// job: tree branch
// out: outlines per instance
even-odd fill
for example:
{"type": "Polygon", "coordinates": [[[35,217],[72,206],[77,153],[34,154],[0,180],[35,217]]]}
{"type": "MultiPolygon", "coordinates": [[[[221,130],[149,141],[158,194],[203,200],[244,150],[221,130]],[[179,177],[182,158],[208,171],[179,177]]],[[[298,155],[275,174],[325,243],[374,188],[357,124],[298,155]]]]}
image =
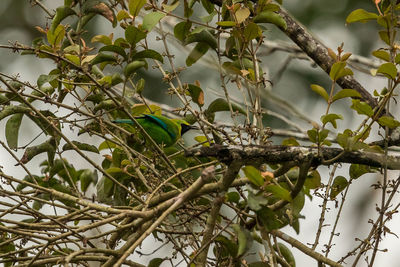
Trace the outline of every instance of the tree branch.
{"type": "Polygon", "coordinates": [[[383,167],[387,164],[388,169],[400,170],[400,156],[390,155],[386,158],[384,154],[365,151],[346,151],[340,148],[323,147],[318,149],[317,147],[293,146],[229,146],[215,145],[210,147],[204,147],[190,150],[185,153],[186,156],[207,157],[215,157],[222,162],[228,164],[233,161],[239,161],[245,165],[258,165],[263,163],[276,164],[295,161],[296,162],[305,162],[312,156],[312,166],[325,165],[330,165],[334,163],[342,163],[361,164],[368,165],[372,167],[383,167]],[[329,160],[329,164],[323,162],[329,160]],[[341,157],[337,157],[340,153],[341,157]]]}
{"type": "Polygon", "coordinates": [[[214,198],[213,205],[209,214],[207,220],[205,231],[201,245],[200,251],[202,250],[195,260],[196,267],[206,266],[206,262],[209,248],[213,235],[214,230],[218,217],[220,209],[224,201],[226,192],[232,183],[235,179],[242,165],[238,162],[235,161],[230,164],[225,173],[220,183],[221,190],[218,195],[214,198]]]}
{"type": "Polygon", "coordinates": [[[325,257],[321,254],[315,251],[303,244],[297,240],[282,232],[278,230],[272,230],[271,233],[272,235],[276,236],[292,245],[306,254],[320,262],[336,267],[342,267],[342,265],[330,259],[325,257]]]}
{"type": "MultiPolygon", "coordinates": [[[[282,7],[278,12],[286,22],[287,26],[285,30],[280,29],[307,54],[311,58],[327,73],[329,74],[331,68],[334,62],[332,58],[329,56],[327,47],[320,41],[315,38],[310,32],[298,22],[295,20],[282,7]]],[[[366,89],[356,80],[351,76],[345,76],[337,81],[337,84],[343,88],[350,88],[355,90],[361,94],[363,100],[368,103],[372,108],[376,107],[378,103],[366,89]]]]}

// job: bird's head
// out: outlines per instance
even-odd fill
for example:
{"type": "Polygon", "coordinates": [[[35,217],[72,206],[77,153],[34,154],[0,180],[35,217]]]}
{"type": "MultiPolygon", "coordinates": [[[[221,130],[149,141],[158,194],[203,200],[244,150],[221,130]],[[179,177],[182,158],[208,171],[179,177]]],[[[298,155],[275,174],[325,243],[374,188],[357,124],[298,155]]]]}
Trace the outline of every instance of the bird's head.
{"type": "Polygon", "coordinates": [[[173,120],[176,124],[180,126],[180,132],[181,136],[188,131],[194,129],[192,130],[196,130],[200,129],[196,126],[190,125],[187,121],[180,119],[173,119],[173,120]]]}

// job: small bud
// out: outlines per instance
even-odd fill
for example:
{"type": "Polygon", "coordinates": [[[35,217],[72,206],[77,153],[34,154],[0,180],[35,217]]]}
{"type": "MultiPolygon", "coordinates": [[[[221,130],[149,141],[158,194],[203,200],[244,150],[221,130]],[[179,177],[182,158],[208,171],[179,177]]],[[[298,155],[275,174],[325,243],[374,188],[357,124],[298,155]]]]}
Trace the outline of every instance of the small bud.
{"type": "Polygon", "coordinates": [[[353,54],[351,53],[347,52],[349,53],[345,53],[345,54],[341,56],[341,61],[345,61],[353,54]]]}
{"type": "Polygon", "coordinates": [[[337,59],[337,56],[334,51],[330,48],[328,48],[328,54],[336,63],[337,59]]]}

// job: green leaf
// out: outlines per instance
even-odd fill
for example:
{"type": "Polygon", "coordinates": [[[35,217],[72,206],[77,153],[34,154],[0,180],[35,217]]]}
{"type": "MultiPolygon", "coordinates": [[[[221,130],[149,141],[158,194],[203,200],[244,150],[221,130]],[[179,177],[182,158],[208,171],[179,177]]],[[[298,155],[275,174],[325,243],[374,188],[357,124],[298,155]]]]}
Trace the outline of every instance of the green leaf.
{"type": "MultiPolygon", "coordinates": [[[[302,191],[300,191],[290,204],[292,215],[294,218],[298,218],[300,215],[300,213],[304,206],[305,202],[305,193],[302,191]]],[[[291,222],[290,224],[292,224],[291,222]]]]}
{"type": "Polygon", "coordinates": [[[360,98],[362,97],[360,93],[353,89],[342,89],[332,97],[332,103],[340,99],[348,97],[355,98],[357,97],[360,98]]]}
{"type": "Polygon", "coordinates": [[[168,12],[172,12],[174,10],[178,7],[180,2],[178,1],[177,0],[174,4],[170,5],[162,4],[162,5],[164,9],[164,11],[168,12]]]}
{"type": "Polygon", "coordinates": [[[210,47],[209,46],[207,43],[203,43],[199,42],[193,49],[188,56],[186,60],[186,65],[189,67],[195,63],[205,54],[206,54],[210,47]]]}
{"type": "Polygon", "coordinates": [[[150,32],[153,28],[162,18],[166,16],[166,14],[161,12],[152,12],[147,14],[146,14],[143,19],[142,28],[147,31],[150,32]]]}
{"type": "Polygon", "coordinates": [[[229,62],[226,62],[222,63],[222,67],[227,73],[235,75],[241,75],[240,69],[236,67],[233,63],[228,61],[229,62]]]}
{"type": "Polygon", "coordinates": [[[66,54],[65,57],[67,59],[74,64],[79,66],[80,64],[81,66],[80,58],[76,55],[70,54],[66,54]]]}
{"type": "Polygon", "coordinates": [[[252,183],[258,187],[261,187],[264,183],[264,179],[262,176],[260,171],[254,167],[249,165],[250,166],[246,166],[242,169],[246,176],[252,183]]]}
{"type": "Polygon", "coordinates": [[[7,142],[8,145],[10,149],[17,149],[18,145],[19,130],[24,113],[18,113],[13,115],[8,120],[6,124],[5,130],[5,134],[7,142]]]}
{"type": "Polygon", "coordinates": [[[353,73],[351,69],[347,68],[345,68],[346,64],[346,62],[345,62],[339,61],[341,62],[335,62],[332,66],[330,72],[330,76],[333,81],[336,81],[344,76],[353,75],[353,73]]]}
{"type": "MultiPolygon", "coordinates": [[[[207,114],[211,114],[217,112],[226,111],[230,111],[229,105],[226,99],[221,98],[217,98],[209,105],[206,111],[207,114]]],[[[235,112],[242,113],[240,114],[246,115],[246,111],[241,107],[235,104],[236,103],[231,103],[232,109],[235,112]]]]}
{"type": "Polygon", "coordinates": [[[198,142],[199,143],[203,143],[202,146],[204,146],[209,147],[210,145],[206,136],[197,136],[193,138],[195,139],[194,140],[198,142]]]}
{"type": "Polygon", "coordinates": [[[254,195],[251,191],[248,191],[248,195],[247,204],[250,209],[254,211],[258,211],[259,210],[263,208],[261,207],[268,205],[268,199],[264,196],[261,194],[254,195]]]}
{"type": "Polygon", "coordinates": [[[254,22],[257,23],[271,23],[284,30],[286,30],[287,26],[286,21],[278,14],[274,12],[270,11],[263,11],[255,17],[254,18],[254,22]]]}
{"type": "Polygon", "coordinates": [[[238,242],[237,257],[239,257],[245,254],[245,252],[247,252],[252,245],[253,240],[251,235],[249,231],[243,227],[237,224],[234,224],[232,227],[236,234],[236,235],[238,242]]]}
{"type": "Polygon", "coordinates": [[[387,31],[379,31],[379,35],[382,41],[383,41],[388,45],[390,45],[390,38],[387,31]]]}
{"type": "Polygon", "coordinates": [[[238,24],[240,24],[244,22],[250,15],[251,14],[250,10],[246,7],[240,7],[235,13],[236,20],[238,24]]]}
{"type": "Polygon", "coordinates": [[[30,108],[27,107],[22,105],[17,106],[11,105],[7,105],[9,106],[5,106],[0,112],[0,120],[1,120],[9,116],[17,113],[21,113],[28,114],[31,112],[30,108]]]}
{"type": "Polygon", "coordinates": [[[377,50],[372,52],[372,55],[378,58],[388,62],[390,61],[390,54],[387,52],[383,50],[377,50]]]}
{"type": "Polygon", "coordinates": [[[112,142],[105,140],[107,141],[104,141],[99,145],[98,150],[100,151],[106,149],[112,150],[110,149],[115,148],[118,146],[113,142],[112,142]]]}
{"type": "Polygon", "coordinates": [[[352,132],[350,130],[346,130],[342,133],[339,133],[337,136],[336,140],[337,142],[343,149],[348,150],[349,150],[350,147],[352,142],[352,132]]]}
{"type": "Polygon", "coordinates": [[[348,23],[360,22],[364,23],[370,20],[376,20],[378,17],[379,16],[375,13],[367,12],[366,10],[362,9],[358,9],[353,11],[352,11],[346,19],[346,23],[350,24],[348,23]]]}
{"type": "Polygon", "coordinates": [[[104,3],[106,1],[94,0],[87,0],[83,2],[82,6],[81,11],[84,15],[81,20],[81,25],[85,25],[90,19],[94,17],[94,15],[98,14],[104,17],[111,22],[113,27],[116,27],[117,23],[117,19],[116,18],[113,10],[108,4],[104,3]]]}
{"type": "Polygon", "coordinates": [[[292,198],[290,192],[286,189],[278,185],[269,185],[265,187],[265,191],[268,192],[272,193],[274,195],[279,198],[287,201],[290,202],[292,201],[292,198]]]}
{"type": "Polygon", "coordinates": [[[136,17],[139,13],[142,7],[145,5],[146,1],[147,0],[129,0],[129,12],[132,16],[136,17]]]}
{"type": "Polygon", "coordinates": [[[54,31],[50,31],[50,29],[47,33],[47,39],[50,45],[55,46],[56,46],[60,45],[65,35],[65,27],[62,25],[58,25],[54,31]]]}
{"type": "Polygon", "coordinates": [[[121,56],[122,56],[126,61],[128,57],[125,51],[121,46],[115,45],[108,45],[101,47],[99,50],[99,52],[112,52],[116,53],[121,56]]]}
{"type": "Polygon", "coordinates": [[[390,12],[385,12],[385,14],[383,15],[379,15],[377,21],[377,23],[381,26],[386,29],[388,29],[392,26],[394,21],[393,20],[390,16],[391,16],[390,12]]]}
{"type": "Polygon", "coordinates": [[[238,204],[240,200],[240,196],[238,192],[229,192],[225,194],[225,197],[226,201],[231,202],[238,204]]]}
{"type": "Polygon", "coordinates": [[[313,129],[307,131],[308,136],[310,141],[313,143],[317,143],[318,132],[317,129],[313,128],[313,129]]]}
{"type": "Polygon", "coordinates": [[[137,43],[146,37],[146,33],[131,25],[129,25],[125,30],[125,38],[127,42],[133,46],[136,46],[137,43]]]}
{"type": "Polygon", "coordinates": [[[201,0],[202,5],[209,14],[213,13],[215,9],[214,6],[214,4],[209,0],[201,0]]]}
{"type": "Polygon", "coordinates": [[[280,10],[280,6],[276,4],[268,3],[268,4],[266,3],[271,1],[264,0],[260,0],[262,1],[258,1],[258,5],[257,9],[259,12],[262,11],[267,11],[265,10],[274,11],[278,11],[280,10]]]}
{"type": "Polygon", "coordinates": [[[131,111],[131,115],[134,116],[139,116],[144,114],[148,114],[161,115],[162,113],[161,107],[160,107],[156,105],[155,105],[135,104],[132,108],[131,111]]]}
{"type": "Polygon", "coordinates": [[[217,41],[213,34],[206,28],[204,27],[198,27],[192,31],[186,38],[184,43],[185,45],[196,42],[199,43],[203,43],[208,44],[211,48],[216,49],[217,47],[217,41]]]}
{"type": "Polygon", "coordinates": [[[267,231],[271,231],[272,230],[277,229],[283,226],[285,224],[281,221],[280,221],[276,213],[270,209],[266,207],[261,207],[263,208],[257,211],[256,212],[257,216],[257,220],[261,225],[265,227],[267,231]]]}
{"type": "Polygon", "coordinates": [[[200,17],[201,21],[207,24],[211,22],[217,14],[217,12],[215,9],[211,14],[204,16],[202,16],[200,17]]]}
{"type": "Polygon", "coordinates": [[[120,10],[117,14],[116,18],[117,20],[118,21],[119,21],[130,18],[130,17],[129,13],[125,10],[120,10]]]}
{"type": "Polygon", "coordinates": [[[370,117],[372,117],[374,113],[373,110],[370,105],[365,102],[361,102],[361,101],[357,99],[353,99],[352,102],[351,108],[355,110],[358,114],[362,115],[366,115],[370,117]]]}
{"type": "Polygon", "coordinates": [[[10,99],[6,96],[2,94],[0,94],[0,105],[5,105],[6,107],[9,103],[10,99]]]}
{"type": "Polygon", "coordinates": [[[39,89],[42,89],[44,84],[47,83],[49,83],[55,80],[59,77],[59,74],[51,75],[46,75],[42,74],[42,76],[41,74],[37,80],[37,85],[39,89]]]}
{"type": "Polygon", "coordinates": [[[285,260],[289,265],[289,266],[294,267],[296,266],[295,259],[292,253],[284,244],[280,243],[278,243],[278,248],[275,244],[273,247],[276,252],[279,248],[279,251],[285,260]]]}
{"type": "Polygon", "coordinates": [[[305,187],[309,189],[315,189],[320,187],[321,183],[321,177],[318,171],[315,170],[308,174],[308,175],[305,181],[305,187]]]}
{"type": "Polygon", "coordinates": [[[117,58],[113,55],[108,54],[100,52],[92,61],[89,62],[93,65],[94,65],[105,62],[111,62],[109,63],[117,62],[117,58]]]}
{"type": "Polygon", "coordinates": [[[54,115],[55,114],[48,110],[41,110],[40,112],[43,116],[47,118],[47,121],[38,115],[36,113],[35,115],[30,112],[26,114],[37,126],[41,128],[43,132],[47,135],[50,135],[59,138],[58,135],[57,131],[55,129],[56,127],[59,131],[60,129],[60,125],[58,121],[60,119],[54,115]]]}
{"type": "Polygon", "coordinates": [[[289,137],[289,138],[283,140],[282,143],[283,146],[300,146],[300,145],[297,140],[293,137],[289,137]]]}
{"type": "Polygon", "coordinates": [[[356,179],[363,175],[363,174],[370,173],[371,171],[369,166],[360,164],[351,164],[350,168],[349,169],[349,174],[351,179],[356,179]]]}
{"type": "Polygon", "coordinates": [[[346,178],[342,176],[337,176],[334,180],[332,185],[330,193],[330,197],[331,199],[335,199],[337,195],[345,189],[349,184],[346,178]]]}
{"type": "MultiPolygon", "coordinates": [[[[94,111],[96,112],[100,110],[110,110],[115,108],[116,106],[116,105],[111,99],[107,99],[107,100],[102,101],[97,105],[94,107],[94,111]]],[[[92,125],[90,124],[86,126],[92,125]]]]}
{"type": "Polygon", "coordinates": [[[98,176],[97,178],[97,173],[96,171],[92,171],[88,169],[84,169],[86,170],[83,170],[79,177],[79,179],[81,187],[82,192],[86,192],[88,188],[91,183],[96,184],[97,182],[98,176]]]}
{"type": "Polygon", "coordinates": [[[54,154],[56,148],[55,147],[55,143],[53,139],[51,137],[51,139],[38,145],[33,146],[26,148],[25,152],[20,161],[25,164],[26,163],[30,161],[31,159],[40,154],[46,152],[49,154],[54,154]]]}
{"type": "Polygon", "coordinates": [[[50,32],[53,34],[61,22],[63,20],[69,16],[74,15],[76,15],[75,11],[69,7],[67,6],[61,6],[56,9],[56,13],[52,21],[51,27],[50,28],[50,32]]]}
{"type": "Polygon", "coordinates": [[[382,116],[378,119],[378,123],[382,126],[386,126],[392,129],[400,126],[400,122],[396,120],[392,117],[388,116],[382,116]]]}
{"type": "Polygon", "coordinates": [[[337,128],[336,120],[339,119],[343,119],[343,116],[342,116],[338,114],[330,113],[332,114],[329,114],[321,116],[321,122],[325,125],[330,122],[335,129],[337,128]]]}
{"type": "Polygon", "coordinates": [[[179,23],[174,27],[174,36],[179,40],[182,42],[184,42],[184,41],[190,32],[191,26],[192,26],[192,22],[188,21],[184,21],[179,23]]]}
{"type": "Polygon", "coordinates": [[[398,64],[400,63],[400,53],[396,55],[395,59],[395,63],[398,64]]]}
{"type": "Polygon", "coordinates": [[[194,102],[201,107],[204,105],[204,93],[202,89],[198,86],[191,84],[189,84],[188,87],[188,92],[189,92],[191,97],[193,101],[194,102]]]}
{"type": "Polygon", "coordinates": [[[129,77],[130,76],[134,73],[140,68],[144,67],[148,64],[144,61],[134,61],[130,63],[124,68],[124,73],[125,77],[129,77]]]}
{"type": "Polygon", "coordinates": [[[323,142],[327,137],[329,133],[329,130],[328,129],[325,129],[318,131],[319,142],[323,142]]]}
{"type": "Polygon", "coordinates": [[[112,195],[113,191],[114,185],[113,181],[108,178],[104,176],[103,176],[97,184],[96,186],[97,192],[98,201],[102,202],[106,202],[108,198],[112,195]]]}
{"type": "MultiPolygon", "coordinates": [[[[87,151],[99,154],[99,150],[96,147],[96,146],[86,143],[82,143],[77,141],[72,141],[73,144],[80,150],[87,151]]],[[[68,143],[66,143],[63,147],[63,151],[72,150],[74,150],[73,146],[68,143]]]]}
{"type": "Polygon", "coordinates": [[[151,49],[148,49],[141,51],[135,54],[133,57],[135,59],[149,58],[157,60],[162,63],[163,63],[163,57],[156,51],[151,49]]]}
{"type": "MultiPolygon", "coordinates": [[[[49,177],[51,178],[55,176],[57,174],[59,174],[67,169],[69,170],[71,169],[71,165],[66,161],[68,160],[62,159],[56,159],[54,162],[53,166],[50,168],[49,173],[49,177]]],[[[68,181],[72,187],[72,185],[71,180],[68,179],[68,181]]],[[[51,181],[50,179],[49,181],[51,181]]]]}
{"type": "Polygon", "coordinates": [[[346,66],[346,62],[341,62],[335,62],[332,66],[330,72],[330,78],[334,81],[336,81],[338,79],[338,75],[339,77],[341,71],[344,70],[345,66],[346,66]]]}
{"type": "Polygon", "coordinates": [[[232,27],[236,26],[236,22],[232,21],[219,21],[221,22],[217,22],[216,24],[222,27],[232,27]]]}
{"type": "MultiPolygon", "coordinates": [[[[238,248],[237,244],[230,240],[226,237],[222,235],[218,235],[215,239],[215,243],[216,242],[223,247],[230,256],[235,257],[236,257],[238,249],[238,248]]],[[[191,265],[190,267],[192,267],[191,265]]]]}
{"type": "Polygon", "coordinates": [[[378,68],[377,73],[380,73],[391,79],[395,80],[397,75],[397,70],[396,66],[392,63],[384,63],[378,68]]]}
{"type": "Polygon", "coordinates": [[[189,3],[190,2],[184,1],[184,17],[187,18],[191,17],[193,13],[193,9],[192,8],[195,2],[193,1],[189,3]]]}
{"type": "Polygon", "coordinates": [[[328,102],[329,98],[329,96],[325,89],[323,87],[316,84],[311,84],[311,89],[315,92],[321,96],[328,102]]]}
{"type": "Polygon", "coordinates": [[[142,78],[140,78],[136,85],[136,93],[140,95],[142,95],[143,91],[145,87],[145,80],[142,78]]]}
{"type": "Polygon", "coordinates": [[[155,258],[153,259],[149,262],[148,267],[158,267],[167,259],[159,258],[155,258]]]}
{"type": "Polygon", "coordinates": [[[262,36],[262,31],[258,25],[255,23],[251,22],[249,23],[248,23],[244,29],[244,37],[247,42],[249,42],[252,40],[262,36]]]}

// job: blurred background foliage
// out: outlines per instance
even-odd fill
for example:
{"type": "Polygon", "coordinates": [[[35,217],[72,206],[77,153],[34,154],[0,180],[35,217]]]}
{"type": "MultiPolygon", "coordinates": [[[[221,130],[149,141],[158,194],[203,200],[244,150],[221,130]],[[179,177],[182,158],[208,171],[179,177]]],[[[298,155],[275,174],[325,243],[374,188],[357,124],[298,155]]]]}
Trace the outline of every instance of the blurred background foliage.
{"type": "MultiPolygon", "coordinates": [[[[329,0],[292,0],[284,2],[284,6],[302,23],[324,41],[326,45],[334,49],[343,41],[345,50],[363,56],[369,56],[372,49],[376,48],[378,38],[371,38],[371,33],[376,34],[375,24],[360,24],[344,27],[346,17],[353,9],[362,8],[372,12],[374,8],[372,1],[350,0],[333,1],[329,0]]],[[[27,5],[25,1],[2,0],[0,8],[0,34],[2,43],[16,40],[22,43],[30,44],[32,40],[42,35],[31,26],[32,24],[44,27],[49,25],[49,18],[38,8],[27,5]]],[[[289,101],[297,99],[295,94],[307,95],[302,99],[307,102],[301,103],[295,101],[299,107],[311,106],[318,100],[318,96],[308,89],[310,83],[318,83],[329,82],[327,76],[319,68],[315,69],[310,62],[298,59],[294,59],[289,63],[287,71],[283,73],[284,78],[273,84],[273,90],[289,101]],[[293,94],[293,89],[297,93],[293,94]]],[[[219,87],[217,74],[205,64],[199,64],[190,72],[183,73],[187,80],[200,80],[205,77],[210,77],[210,82],[206,85],[215,90],[219,87]]],[[[269,55],[264,61],[264,69],[269,77],[273,78],[284,65],[287,55],[284,51],[269,55]]],[[[144,95],[154,100],[159,101],[168,96],[164,93],[166,89],[161,87],[160,76],[154,72],[155,77],[147,77],[147,87],[152,90],[145,90],[144,95]],[[158,89],[163,92],[157,94],[158,89]]],[[[26,73],[19,68],[23,65],[16,62],[15,56],[3,50],[1,52],[0,71],[12,73],[26,73]]],[[[272,40],[279,39],[290,43],[287,37],[273,27],[269,27],[270,31],[267,35],[267,39],[272,40]]],[[[88,26],[93,28],[93,33],[100,32],[95,28],[108,27],[113,30],[102,18],[96,18],[96,22],[91,22],[88,26]]],[[[47,0],[42,3],[49,7],[56,7],[57,3],[47,0]]],[[[42,65],[42,70],[36,65],[32,72],[43,73],[46,67],[42,65]]],[[[92,36],[88,35],[84,38],[89,42],[92,36]]],[[[21,60],[34,60],[25,58],[21,60]]],[[[174,52],[180,51],[177,48],[174,52]]],[[[175,54],[178,59],[179,54],[175,54]]],[[[28,69],[30,65],[25,65],[28,69]]],[[[147,71],[145,75],[150,75],[147,71]]],[[[275,124],[279,122],[271,121],[275,124]]],[[[182,58],[186,58],[185,54],[182,58]]]]}

